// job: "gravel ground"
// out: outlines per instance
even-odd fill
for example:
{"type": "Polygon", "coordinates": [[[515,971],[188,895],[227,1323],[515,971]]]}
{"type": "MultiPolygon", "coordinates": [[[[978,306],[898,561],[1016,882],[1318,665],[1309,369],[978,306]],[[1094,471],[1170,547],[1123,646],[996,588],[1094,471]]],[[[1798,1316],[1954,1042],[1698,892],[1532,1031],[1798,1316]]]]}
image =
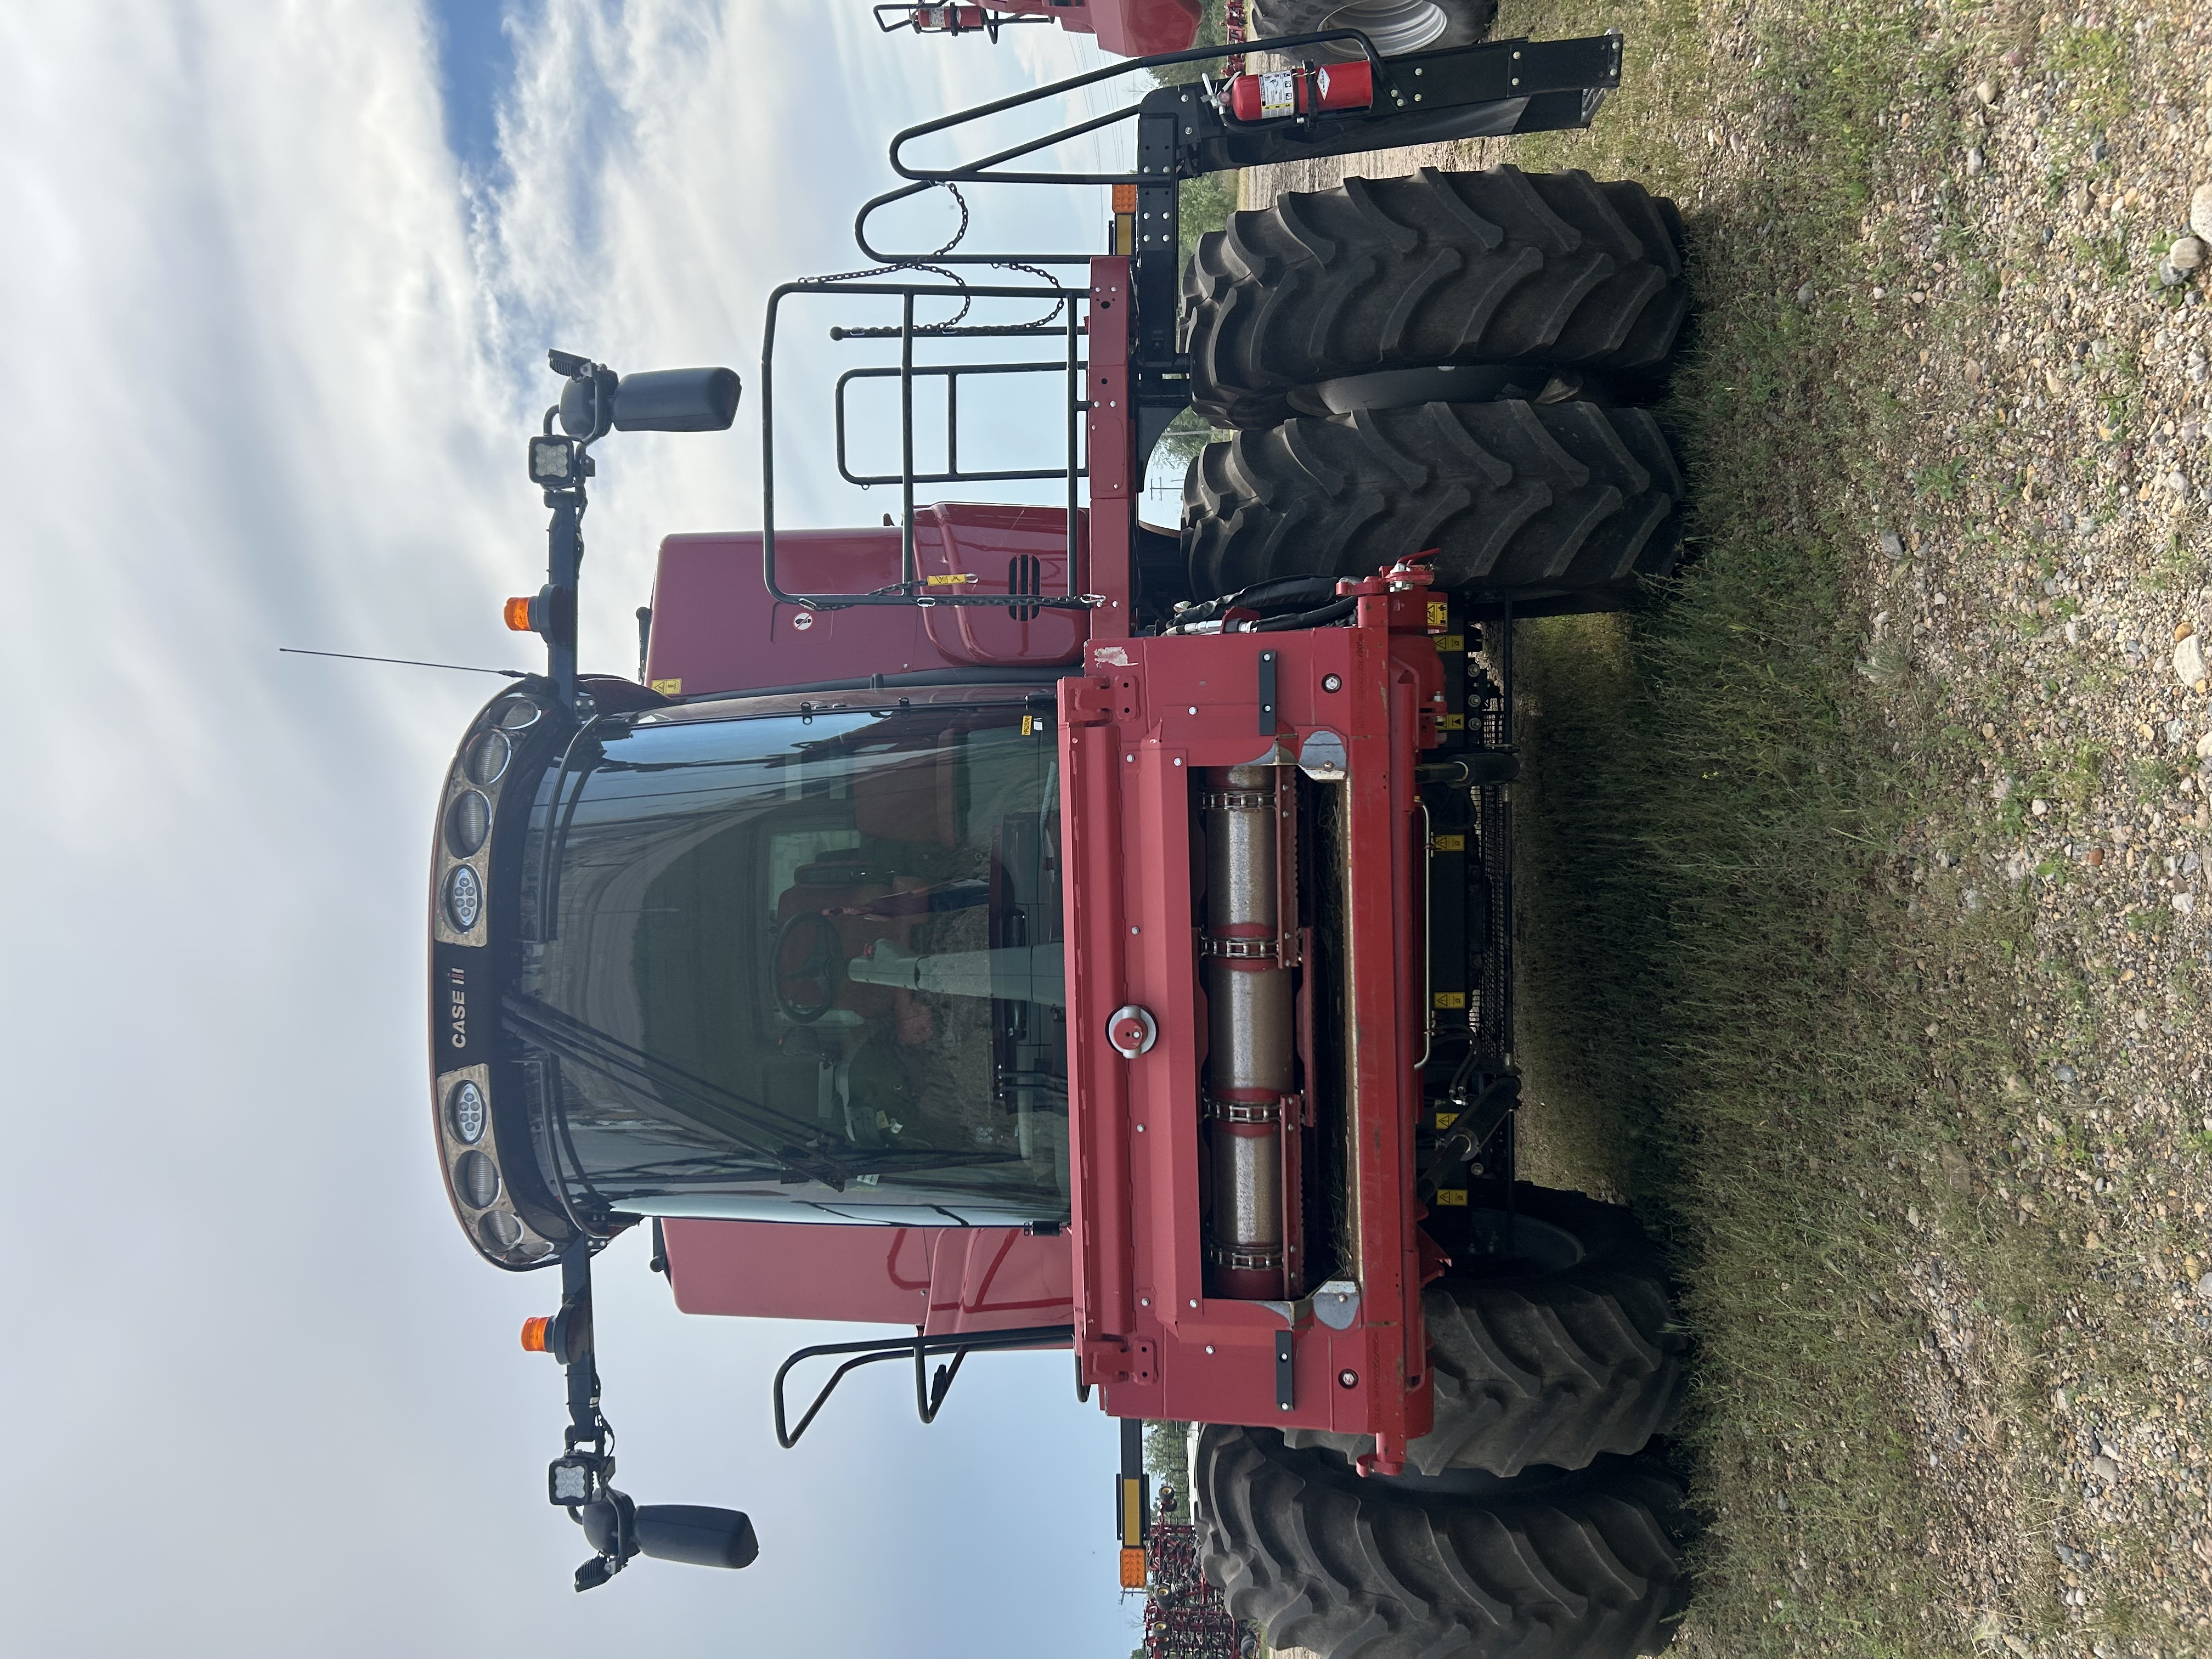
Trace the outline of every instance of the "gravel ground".
{"type": "MultiPolygon", "coordinates": [[[[2049,11],[2002,5],[1905,8],[1939,91],[1887,112],[1900,137],[1931,121],[1950,136],[1937,154],[1900,147],[1850,245],[1818,268],[1776,270],[1774,289],[1808,311],[1848,302],[1886,334],[1903,422],[1830,487],[1856,492],[1867,521],[1858,594],[1869,641],[1857,694],[1904,732],[1937,720],[1936,798],[1954,804],[1922,821],[1891,865],[1914,933],[1932,1074],[1925,1098],[1899,1104],[1947,1124],[1946,1137],[1867,1204],[1903,1208],[1896,1280],[1874,1292],[1920,1336],[1918,1364],[1895,1378],[1901,1428],[1924,1463],[1939,1522],[1919,1544],[1946,1592],[1929,1612],[1937,1646],[2017,1653],[2191,1653],[2212,1648],[2212,1110],[2201,1006],[2212,990],[2211,756],[2212,585],[2212,255],[2191,272],[2160,271],[2212,173],[2212,8],[2177,4],[2049,11]],[[1955,1227],[1965,1213],[1996,1218],[2031,1282],[2007,1279],[1955,1227]]],[[[1761,173],[1806,166],[1753,92],[1774,9],[1755,3],[1701,13],[1711,84],[1739,87],[1724,111],[1685,110],[1667,161],[1692,231],[1761,173]]],[[[1512,158],[1510,141],[1360,157],[1368,177],[1512,158]]],[[[1248,173],[1243,203],[1334,183],[1337,162],[1248,173]]],[[[1510,0],[1498,33],[1521,32],[1510,0]]],[[[2212,237],[2212,189],[2198,227],[2212,237]]]]}

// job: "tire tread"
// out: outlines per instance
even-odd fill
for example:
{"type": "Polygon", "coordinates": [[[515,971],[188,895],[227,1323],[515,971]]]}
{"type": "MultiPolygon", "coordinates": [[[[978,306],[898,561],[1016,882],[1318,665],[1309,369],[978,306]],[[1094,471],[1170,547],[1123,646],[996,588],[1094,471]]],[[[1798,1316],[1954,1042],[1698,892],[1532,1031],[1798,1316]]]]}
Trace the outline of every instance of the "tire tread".
{"type": "Polygon", "coordinates": [[[1362,576],[1433,547],[1439,586],[1482,599],[1550,602],[1557,608],[1608,608],[1636,598],[1643,579],[1666,575],[1677,556],[1686,485],[1663,434],[1650,413],[1575,402],[1542,404],[1509,401],[1487,404],[1432,404],[1335,416],[1301,416],[1204,447],[1187,473],[1182,528],[1193,592],[1212,596],[1282,575],[1362,576]]]}
{"type": "Polygon", "coordinates": [[[1525,362],[1579,366],[1650,378],[1662,373],[1688,312],[1688,291],[1674,205],[1630,182],[1599,182],[1580,170],[1535,174],[1506,165],[1478,173],[1423,168],[1407,178],[1349,179],[1329,191],[1284,193],[1267,209],[1241,210],[1200,240],[1182,282],[1183,338],[1194,361],[1194,405],[1218,425],[1258,428],[1285,419],[1291,394],[1325,380],[1384,368],[1460,362],[1525,362]]]}
{"type": "MultiPolygon", "coordinates": [[[[1408,1448],[1408,1467],[1425,1476],[1467,1468],[1510,1477],[1534,1465],[1578,1470],[1608,1455],[1632,1455],[1673,1428],[1679,1408],[1687,1341],[1674,1322],[1670,1290],[1657,1252],[1628,1210],[1578,1195],[1524,1185],[1516,1188],[1516,1210],[1576,1234],[1589,1251],[1583,1260],[1557,1273],[1507,1281],[1446,1278],[1426,1287],[1424,1296],[1436,1425],[1408,1448]]],[[[1287,1446],[1326,1446],[1348,1459],[1366,1448],[1364,1439],[1319,1431],[1289,1430],[1283,1434],[1287,1446]]]]}
{"type": "Polygon", "coordinates": [[[1261,1624],[1272,1646],[1307,1648],[1325,1659],[1626,1659],[1661,1651],[1670,1639],[1688,1589],[1675,1534],[1680,1488],[1646,1458],[1478,1498],[1428,1492],[1381,1480],[1364,1481],[1326,1452],[1291,1450],[1267,1431],[1211,1426],[1201,1431],[1195,1467],[1201,1569],[1237,1618],[1261,1624]]]}

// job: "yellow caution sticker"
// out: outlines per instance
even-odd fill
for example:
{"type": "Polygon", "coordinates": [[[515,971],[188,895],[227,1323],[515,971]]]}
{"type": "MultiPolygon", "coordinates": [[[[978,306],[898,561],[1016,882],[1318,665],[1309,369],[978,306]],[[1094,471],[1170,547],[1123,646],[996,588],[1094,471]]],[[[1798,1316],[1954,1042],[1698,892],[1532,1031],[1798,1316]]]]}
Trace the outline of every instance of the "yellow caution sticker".
{"type": "Polygon", "coordinates": [[[926,586],[935,587],[974,584],[981,580],[977,574],[963,573],[930,574],[926,579],[926,586]]]}
{"type": "Polygon", "coordinates": [[[682,694],[683,683],[680,678],[653,680],[650,684],[650,689],[659,694],[669,696],[677,696],[682,694]]]}
{"type": "Polygon", "coordinates": [[[1034,735],[1036,729],[1036,723],[1034,715],[1024,714],[1021,717],[1020,726],[1020,735],[1026,737],[1034,735]]]}
{"type": "Polygon", "coordinates": [[[1434,1007],[1442,1010],[1464,1010],[1467,1006],[1467,994],[1463,992],[1438,992],[1434,994],[1434,1007]]]}
{"type": "Polygon", "coordinates": [[[1432,599],[1428,601],[1426,609],[1427,624],[1430,628],[1440,630],[1448,625],[1449,616],[1448,601],[1432,599]]]}
{"type": "Polygon", "coordinates": [[[1437,716],[1437,729],[1441,732],[1454,732],[1465,730],[1465,716],[1461,714],[1443,714],[1437,716]]]}
{"type": "Polygon", "coordinates": [[[1435,835],[1432,842],[1433,850],[1439,852],[1463,852],[1465,848],[1465,835],[1457,833],[1435,835]]]}
{"type": "Polygon", "coordinates": [[[1466,1207],[1468,1204],[1468,1191],[1465,1188],[1438,1189],[1435,1195],[1437,1204],[1440,1206],[1466,1207]]]}
{"type": "Polygon", "coordinates": [[[1447,1130],[1456,1121],[1460,1115],[1456,1112],[1440,1112],[1435,1115],[1435,1126],[1439,1131],[1447,1130]]]}
{"type": "Polygon", "coordinates": [[[1439,636],[1434,642],[1436,649],[1441,653],[1463,653],[1465,649],[1464,635],[1456,634],[1448,634],[1439,636]]]}

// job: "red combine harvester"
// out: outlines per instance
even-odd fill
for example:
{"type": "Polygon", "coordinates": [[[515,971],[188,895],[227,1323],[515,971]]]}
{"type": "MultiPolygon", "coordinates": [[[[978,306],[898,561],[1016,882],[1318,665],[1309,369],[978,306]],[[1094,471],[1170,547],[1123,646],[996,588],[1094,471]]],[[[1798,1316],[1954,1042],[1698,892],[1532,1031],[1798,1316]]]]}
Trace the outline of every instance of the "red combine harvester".
{"type": "Polygon", "coordinates": [[[434,1133],[458,1219],[489,1261],[561,1271],[562,1307],[524,1336],[566,1366],[570,1420],[549,1491],[587,1533],[586,1589],[641,1553],[742,1567],[757,1546],[736,1511],[638,1505],[617,1491],[592,1337],[590,1261],[608,1238],[642,1224],[685,1312],[866,1322],[915,1332],[804,1349],[776,1376],[774,1417],[787,1448],[855,1366],[910,1363],[925,1423],[973,1352],[1070,1347],[1077,1390],[1124,1421],[1123,1571],[1143,1582],[1142,1419],[1189,1421],[1198,1559],[1233,1615],[1322,1654],[1629,1655],[1663,1646],[1683,1599],[1674,1485],[1650,1443],[1673,1420],[1681,1354],[1657,1257],[1625,1211],[1515,1182],[1510,792],[1513,619],[1626,604],[1675,557],[1683,483],[1649,413],[1687,306],[1679,219],[1638,185],[1510,169],[1358,181],[1238,215],[1178,270],[1176,181],[1209,171],[1431,139],[1586,126],[1620,76],[1620,38],[1499,42],[1385,59],[1358,33],[1267,42],[1293,70],[1152,92],[1130,108],[1135,165],[1115,176],[1016,170],[1066,131],[951,169],[906,165],[913,141],[1189,52],[1121,65],[902,133],[884,204],[947,183],[1110,184],[1109,254],[935,254],[931,264],[1030,270],[1020,283],[921,280],[904,255],[875,277],[787,283],[769,301],[758,384],[764,487],[759,531],[666,539],[635,680],[576,672],[575,593],[590,452],[611,430],[726,428],[738,394],[726,368],[629,376],[555,352],[565,386],[528,456],[551,514],[548,583],[508,617],[547,640],[550,669],[496,696],[468,726],[441,795],[434,854],[430,1013],[434,1133]],[[827,298],[895,318],[831,336],[896,355],[840,379],[836,459],[847,481],[899,490],[879,529],[779,529],[774,358],[787,313],[827,298]],[[956,413],[963,380],[1045,375],[1065,396],[1057,467],[963,469],[956,413]],[[1146,459],[1170,419],[1194,408],[1231,432],[1191,465],[1179,534],[1138,520],[1146,459]],[[897,392],[900,465],[870,474],[847,453],[845,395],[870,380],[897,392]],[[1015,478],[1066,486],[1054,507],[923,501],[924,490],[1015,478]],[[916,389],[945,397],[945,465],[917,464],[916,389]],[[1036,342],[1028,361],[940,362],[946,347],[981,340],[1036,342]],[[828,1381],[794,1421],[785,1379],[801,1361],[829,1361],[828,1381]],[[966,307],[1020,302],[1042,319],[969,324],[966,307]]]}

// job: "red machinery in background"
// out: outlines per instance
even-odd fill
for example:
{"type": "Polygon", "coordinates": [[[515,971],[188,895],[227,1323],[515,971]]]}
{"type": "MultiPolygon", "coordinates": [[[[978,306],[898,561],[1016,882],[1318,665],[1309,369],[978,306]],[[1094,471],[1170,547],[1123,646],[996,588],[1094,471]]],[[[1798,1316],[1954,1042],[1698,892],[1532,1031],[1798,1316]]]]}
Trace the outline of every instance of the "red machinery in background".
{"type": "Polygon", "coordinates": [[[1139,57],[1181,52],[1193,45],[1201,16],[1199,0],[996,0],[991,4],[915,4],[897,0],[873,7],[878,24],[886,33],[908,30],[918,34],[981,33],[994,43],[1004,27],[1023,23],[1054,23],[1071,33],[1094,35],[1103,50],[1118,56],[1139,57]]]}

